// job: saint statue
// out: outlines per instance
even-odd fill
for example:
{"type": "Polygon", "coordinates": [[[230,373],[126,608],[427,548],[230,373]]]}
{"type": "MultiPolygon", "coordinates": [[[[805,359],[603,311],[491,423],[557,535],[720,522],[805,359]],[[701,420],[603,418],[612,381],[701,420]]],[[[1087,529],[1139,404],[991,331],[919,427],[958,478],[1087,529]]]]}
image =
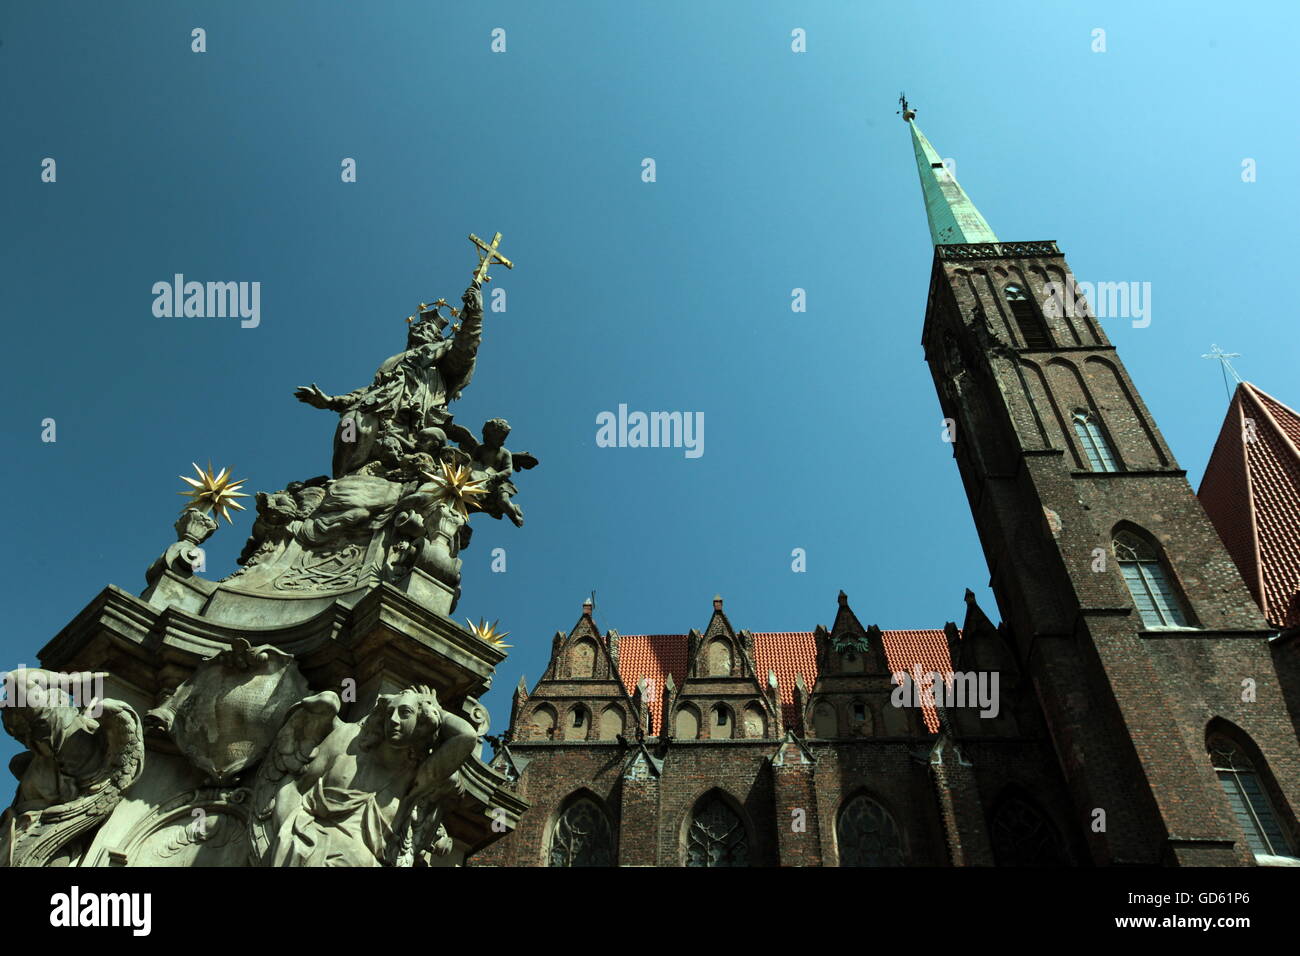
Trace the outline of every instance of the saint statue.
{"type": "Polygon", "coordinates": [[[450,338],[442,336],[448,320],[437,307],[425,312],[410,326],[406,350],[385,360],[378,369],[372,384],[344,395],[329,396],[314,384],[296,389],[296,398],[315,407],[341,412],[334,443],[333,478],[354,473],[372,461],[398,458],[403,454],[424,451],[434,453],[447,442],[441,428],[452,418],[446,409],[449,401],[457,399],[472,379],[482,332],[483,307],[479,281],[474,281],[462,296],[461,325],[450,338]]]}

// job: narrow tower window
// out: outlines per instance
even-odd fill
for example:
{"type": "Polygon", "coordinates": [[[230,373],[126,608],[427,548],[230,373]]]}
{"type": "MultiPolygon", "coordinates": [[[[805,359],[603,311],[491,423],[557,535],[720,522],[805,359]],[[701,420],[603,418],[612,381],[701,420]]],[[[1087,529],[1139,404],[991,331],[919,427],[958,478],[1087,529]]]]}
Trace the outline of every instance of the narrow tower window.
{"type": "Polygon", "coordinates": [[[1146,627],[1189,627],[1188,618],[1182,600],[1156,545],[1135,534],[1126,531],[1116,534],[1113,540],[1113,551],[1137,609],[1146,627]]]}
{"type": "Polygon", "coordinates": [[[1096,417],[1092,412],[1076,411],[1073,416],[1074,429],[1087,458],[1092,471],[1099,472],[1116,472],[1120,469],[1109,443],[1096,417]]]}
{"type": "Polygon", "coordinates": [[[1016,284],[1005,286],[1004,293],[1017,327],[1026,348],[1035,349],[1051,348],[1051,344],[1041,320],[1024,289],[1016,284]]]}
{"type": "Polygon", "coordinates": [[[1223,735],[1215,735],[1208,740],[1208,748],[1216,774],[1238,822],[1245,834],[1251,851],[1257,855],[1290,856],[1291,849],[1254,766],[1233,740],[1223,735]]]}

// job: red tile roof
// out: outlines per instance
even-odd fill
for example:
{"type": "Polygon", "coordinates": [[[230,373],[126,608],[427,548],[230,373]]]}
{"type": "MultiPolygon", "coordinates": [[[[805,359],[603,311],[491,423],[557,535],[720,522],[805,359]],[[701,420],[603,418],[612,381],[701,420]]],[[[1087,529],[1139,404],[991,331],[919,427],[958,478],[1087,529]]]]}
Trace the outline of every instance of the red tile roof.
{"type": "Polygon", "coordinates": [[[1269,623],[1277,627],[1300,627],[1300,414],[1248,383],[1241,383],[1236,390],[1197,495],[1269,623]]]}
{"type": "MultiPolygon", "coordinates": [[[[633,693],[642,678],[653,680],[653,693],[649,702],[656,734],[662,726],[662,691],[666,678],[670,673],[679,688],[684,684],[687,660],[687,635],[621,635],[619,641],[619,674],[629,693],[633,693]]],[[[814,632],[753,632],[754,656],[760,686],[765,686],[769,670],[776,673],[785,723],[788,727],[795,723],[796,713],[793,696],[795,675],[801,674],[810,692],[817,678],[814,632]]],[[[886,657],[891,672],[919,669],[921,673],[932,671],[946,673],[952,669],[944,630],[897,630],[883,632],[886,657]]],[[[923,706],[925,721],[932,733],[938,730],[939,722],[932,706],[923,706]]]]}

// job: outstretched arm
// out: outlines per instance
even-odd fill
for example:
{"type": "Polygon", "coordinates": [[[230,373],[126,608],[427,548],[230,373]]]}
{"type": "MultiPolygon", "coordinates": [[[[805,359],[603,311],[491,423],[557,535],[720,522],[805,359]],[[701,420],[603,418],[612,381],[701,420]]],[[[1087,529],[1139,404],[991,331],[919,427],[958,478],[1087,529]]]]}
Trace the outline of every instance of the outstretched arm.
{"type": "Polygon", "coordinates": [[[483,305],[479,284],[471,284],[462,297],[461,326],[453,337],[451,347],[438,364],[447,384],[449,396],[454,398],[468,385],[473,374],[476,356],[482,337],[483,305]]]}

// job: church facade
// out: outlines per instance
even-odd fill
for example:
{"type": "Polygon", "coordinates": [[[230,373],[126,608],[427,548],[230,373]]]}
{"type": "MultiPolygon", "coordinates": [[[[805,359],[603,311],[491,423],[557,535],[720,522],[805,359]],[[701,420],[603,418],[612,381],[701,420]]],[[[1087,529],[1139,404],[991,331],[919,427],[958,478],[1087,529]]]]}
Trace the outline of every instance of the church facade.
{"type": "MultiPolygon", "coordinates": [[[[521,682],[491,765],[530,808],[515,830],[472,856],[470,865],[562,866],[969,865],[1297,865],[1300,744],[1296,735],[1296,622],[1265,614],[1224,541],[1237,541],[1218,515],[1212,524],[1099,322],[1075,292],[1074,277],[1055,241],[1000,241],[905,108],[935,249],[921,339],[988,565],[1001,624],[995,626],[968,591],[962,627],[891,632],[861,623],[842,593],[831,627],[800,633],[767,633],[733,629],[719,597],[704,628],[677,635],[600,635],[586,606],[572,630],[556,634],[547,671],[531,690],[521,682]]],[[[1295,564],[1294,550],[1270,560],[1295,564]]]]}

